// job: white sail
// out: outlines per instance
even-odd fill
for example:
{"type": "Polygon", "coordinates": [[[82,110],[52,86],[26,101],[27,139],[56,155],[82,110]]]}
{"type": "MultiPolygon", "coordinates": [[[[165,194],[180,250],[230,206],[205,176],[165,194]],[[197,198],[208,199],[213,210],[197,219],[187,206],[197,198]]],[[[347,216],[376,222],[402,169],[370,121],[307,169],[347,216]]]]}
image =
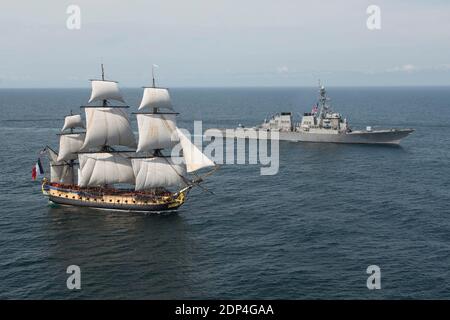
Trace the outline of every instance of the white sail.
{"type": "Polygon", "coordinates": [[[125,102],[118,86],[118,83],[114,81],[100,80],[91,80],[91,84],[92,88],[91,96],[88,103],[96,101],[111,100],[115,100],[121,102],[125,102]]]}
{"type": "Polygon", "coordinates": [[[62,129],[62,131],[69,129],[80,128],[84,128],[84,125],[82,121],[81,115],[73,115],[69,116],[66,116],[65,119],[64,125],[62,129]]]}
{"type": "Polygon", "coordinates": [[[59,153],[57,160],[57,162],[67,160],[74,160],[78,158],[76,152],[79,152],[84,143],[85,133],[74,133],[72,134],[64,134],[60,136],[60,140],[59,153]]]}
{"type": "Polygon", "coordinates": [[[86,108],[86,137],[82,149],[85,150],[92,148],[101,147],[106,145],[111,146],[117,146],[115,145],[125,146],[133,148],[136,147],[135,137],[132,131],[127,113],[122,108],[86,108]]]}
{"type": "Polygon", "coordinates": [[[50,148],[48,146],[46,149],[50,164],[50,182],[55,183],[71,184],[75,183],[74,172],[74,168],[64,161],[58,161],[58,154],[50,148]]]}
{"type": "Polygon", "coordinates": [[[52,183],[73,184],[75,183],[74,168],[67,164],[50,164],[50,180],[52,183]]]}
{"type": "Polygon", "coordinates": [[[90,154],[79,154],[80,171],[79,184],[82,187],[104,186],[119,183],[134,184],[134,174],[131,165],[131,160],[128,158],[130,154],[124,153],[113,154],[109,153],[94,153],[90,154]]]}
{"type": "Polygon", "coordinates": [[[49,157],[50,164],[58,164],[58,159],[57,161],[58,155],[58,153],[57,153],[51,149],[51,148],[47,146],[45,149],[47,153],[48,159],[49,157]]]}
{"type": "Polygon", "coordinates": [[[179,140],[176,130],[176,114],[137,114],[138,127],[139,133],[139,140],[137,150],[137,152],[147,151],[151,151],[155,149],[171,149],[179,140]]]}
{"type": "Polygon", "coordinates": [[[149,158],[139,159],[141,158],[132,159],[132,165],[136,181],[135,184],[135,191],[144,190],[159,187],[168,187],[181,185],[184,182],[183,177],[186,171],[183,164],[174,164],[170,159],[164,158],[157,157],[153,158],[149,158]]]}
{"type": "Polygon", "coordinates": [[[180,129],[177,128],[177,132],[179,137],[181,146],[183,150],[183,154],[186,164],[187,172],[193,172],[203,168],[208,167],[215,166],[215,163],[205,155],[192,143],[190,139],[183,134],[180,129]]]}
{"type": "Polygon", "coordinates": [[[139,110],[146,108],[164,108],[168,109],[173,110],[169,93],[167,89],[161,88],[146,87],[144,90],[143,97],[140,105],[139,110]]]}

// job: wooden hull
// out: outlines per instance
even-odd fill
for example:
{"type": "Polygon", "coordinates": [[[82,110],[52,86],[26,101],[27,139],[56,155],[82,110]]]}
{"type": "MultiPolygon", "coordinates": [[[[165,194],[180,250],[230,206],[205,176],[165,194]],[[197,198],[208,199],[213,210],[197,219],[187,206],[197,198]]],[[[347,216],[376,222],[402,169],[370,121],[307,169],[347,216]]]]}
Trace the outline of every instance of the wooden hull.
{"type": "Polygon", "coordinates": [[[51,202],[62,205],[66,205],[109,210],[134,211],[139,212],[152,212],[175,211],[185,202],[186,196],[188,189],[174,194],[158,196],[148,196],[137,193],[129,192],[117,192],[113,194],[106,193],[96,194],[87,189],[74,189],[57,187],[44,181],[42,187],[43,194],[47,196],[51,202]]]}

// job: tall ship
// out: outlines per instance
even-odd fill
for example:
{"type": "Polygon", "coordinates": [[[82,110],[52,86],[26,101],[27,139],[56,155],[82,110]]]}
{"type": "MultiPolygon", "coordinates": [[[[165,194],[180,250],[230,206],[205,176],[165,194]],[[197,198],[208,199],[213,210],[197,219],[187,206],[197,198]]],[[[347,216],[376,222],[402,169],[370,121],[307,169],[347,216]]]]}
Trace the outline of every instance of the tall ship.
{"type": "MultiPolygon", "coordinates": [[[[264,137],[271,138],[270,133],[275,132],[278,134],[279,140],[298,142],[316,142],[339,143],[374,144],[399,144],[401,140],[410,134],[415,130],[408,128],[403,129],[393,128],[376,130],[369,126],[362,130],[355,130],[351,129],[348,120],[339,113],[332,110],[324,85],[319,85],[319,96],[318,101],[310,112],[304,113],[300,122],[294,123],[292,112],[284,112],[276,114],[267,119],[261,124],[255,127],[247,128],[240,125],[235,130],[217,129],[223,134],[228,137],[243,138],[251,138],[257,136],[251,133],[261,131],[270,134],[260,135],[264,137]]],[[[214,130],[209,133],[213,134],[214,130]]]]}
{"type": "Polygon", "coordinates": [[[58,153],[48,146],[44,149],[49,158],[50,170],[50,177],[45,177],[42,182],[42,192],[54,204],[129,211],[157,212],[177,210],[185,201],[189,191],[195,186],[208,190],[200,185],[204,177],[209,175],[218,168],[213,161],[203,154],[201,150],[191,142],[190,137],[177,127],[175,118],[179,114],[174,111],[168,89],[155,87],[155,78],[151,87],[144,87],[143,95],[138,111],[132,114],[137,117],[138,136],[137,142],[131,127],[126,105],[117,82],[105,79],[102,65],[102,80],[91,80],[92,91],[87,105],[81,107],[85,113],[85,124],[80,114],[71,114],[66,117],[59,138],[59,148],[58,153]],[[209,167],[209,171],[202,176],[198,175],[197,171],[209,167]]]}

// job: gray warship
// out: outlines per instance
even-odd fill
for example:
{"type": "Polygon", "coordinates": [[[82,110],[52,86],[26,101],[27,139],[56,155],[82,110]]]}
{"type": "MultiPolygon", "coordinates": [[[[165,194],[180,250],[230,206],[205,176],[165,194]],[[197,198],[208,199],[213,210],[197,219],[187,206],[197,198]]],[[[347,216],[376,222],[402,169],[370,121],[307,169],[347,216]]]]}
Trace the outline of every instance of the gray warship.
{"type": "Polygon", "coordinates": [[[345,143],[364,144],[399,144],[401,140],[410,134],[415,130],[410,128],[400,129],[395,128],[385,129],[372,129],[369,125],[363,130],[352,130],[349,125],[348,121],[339,113],[332,110],[324,86],[319,85],[319,96],[317,104],[314,106],[311,112],[305,113],[299,123],[294,123],[292,112],[283,112],[275,114],[258,126],[250,128],[246,128],[241,125],[235,130],[219,129],[226,137],[243,138],[262,137],[273,138],[271,132],[277,132],[280,140],[298,142],[345,143]],[[268,134],[260,135],[250,134],[256,131],[257,133],[262,131],[268,134]]]}

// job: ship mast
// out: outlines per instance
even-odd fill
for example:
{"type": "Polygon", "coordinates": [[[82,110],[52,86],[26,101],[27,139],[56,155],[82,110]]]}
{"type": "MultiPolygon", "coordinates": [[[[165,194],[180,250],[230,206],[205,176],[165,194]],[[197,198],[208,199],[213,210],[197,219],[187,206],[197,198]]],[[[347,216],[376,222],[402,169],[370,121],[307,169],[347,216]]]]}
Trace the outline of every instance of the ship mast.
{"type": "Polygon", "coordinates": [[[126,104],[116,81],[108,80],[105,79],[104,65],[101,63],[101,80],[92,79],[91,82],[92,89],[90,98],[87,105],[80,107],[85,109],[86,117],[86,137],[78,155],[80,166],[81,176],[79,179],[79,185],[83,187],[90,186],[103,186],[112,185],[116,183],[125,183],[134,184],[134,177],[130,159],[120,153],[128,153],[133,152],[136,145],[136,141],[131,126],[128,115],[124,110],[130,106],[124,105],[110,105],[109,101],[113,100],[126,104]],[[132,151],[115,151],[114,146],[121,146],[132,148],[132,151]],[[91,102],[100,102],[102,105],[92,105],[91,102]]]}
{"type": "Polygon", "coordinates": [[[318,117],[320,127],[322,124],[323,120],[328,112],[330,111],[330,107],[327,102],[327,101],[331,100],[327,97],[325,88],[321,83],[319,79],[319,96],[318,100],[319,106],[319,113],[318,117]]]}
{"type": "Polygon", "coordinates": [[[154,70],[154,63],[152,66],[152,83],[154,89],[156,87],[155,83],[154,70]]]}
{"type": "MultiPolygon", "coordinates": [[[[156,65],[152,64],[152,87],[155,88],[156,88],[155,77],[154,72],[154,68],[155,66],[156,65]]],[[[154,156],[163,156],[162,152],[161,154],[161,149],[155,149],[153,153],[154,156]]],[[[156,114],[158,113],[158,106],[154,106],[153,109],[153,113],[156,114]]]]}
{"type": "Polygon", "coordinates": [[[173,148],[174,143],[170,139],[176,127],[176,121],[175,117],[178,113],[174,112],[171,101],[169,91],[165,88],[156,87],[155,74],[155,69],[156,65],[152,64],[152,85],[144,88],[143,96],[137,113],[135,113],[138,121],[139,137],[137,152],[151,152],[155,156],[163,156],[161,150],[173,148]],[[168,111],[161,111],[161,109],[168,109],[168,111]]]}
{"type": "MultiPolygon", "coordinates": [[[[101,73],[102,81],[105,81],[104,70],[104,66],[102,62],[101,65],[101,73]]],[[[105,98],[102,102],[103,106],[106,107],[107,107],[107,101],[105,98]]]]}
{"type": "Polygon", "coordinates": [[[55,176],[51,178],[52,182],[75,184],[75,174],[74,169],[77,164],[74,159],[77,159],[77,154],[84,142],[85,132],[81,131],[77,132],[74,131],[75,128],[84,128],[84,125],[79,114],[73,114],[72,109],[69,115],[66,116],[63,128],[59,134],[59,154],[56,155],[56,159],[51,164],[51,174],[55,176]],[[52,168],[57,166],[61,168],[52,168]]]}
{"type": "MultiPolygon", "coordinates": [[[[74,167],[75,161],[76,160],[72,159],[70,161],[70,167],[73,173],[74,172],[74,167]]],[[[75,179],[74,174],[72,174],[72,184],[75,184],[75,179]]],[[[73,127],[70,128],[70,133],[73,134],[74,132],[73,127]]],[[[70,116],[74,115],[73,114],[72,110],[70,110],[70,116]]]]}
{"type": "MultiPolygon", "coordinates": [[[[156,85],[154,71],[155,66],[156,65],[152,64],[152,87],[155,88],[156,88],[156,85]]],[[[153,113],[158,113],[158,106],[154,106],[156,107],[153,107],[153,113]]]]}
{"type": "Polygon", "coordinates": [[[136,114],[139,136],[137,153],[146,153],[142,156],[132,158],[132,165],[135,172],[136,180],[136,190],[155,190],[175,185],[183,184],[188,188],[192,187],[194,182],[188,180],[185,176],[186,172],[190,173],[205,167],[214,166],[214,162],[207,157],[191,143],[190,138],[186,138],[176,125],[176,116],[179,114],[174,111],[171,101],[168,89],[156,86],[155,75],[155,64],[152,67],[152,86],[145,87],[140,105],[136,114]],[[183,152],[184,161],[180,162],[169,156],[165,156],[162,151],[172,149],[178,142],[180,141],[183,152]]]}
{"type": "Polygon", "coordinates": [[[111,146],[116,145],[125,146],[135,148],[135,139],[131,129],[130,123],[127,115],[123,109],[130,107],[126,105],[113,106],[108,104],[108,100],[114,100],[120,102],[125,103],[116,81],[109,80],[105,80],[105,72],[103,62],[101,65],[101,80],[91,80],[92,88],[91,96],[89,103],[97,101],[101,101],[103,105],[94,105],[80,106],[85,109],[87,126],[87,137],[83,149],[93,148],[95,147],[100,148],[100,152],[114,150],[111,146]]]}

